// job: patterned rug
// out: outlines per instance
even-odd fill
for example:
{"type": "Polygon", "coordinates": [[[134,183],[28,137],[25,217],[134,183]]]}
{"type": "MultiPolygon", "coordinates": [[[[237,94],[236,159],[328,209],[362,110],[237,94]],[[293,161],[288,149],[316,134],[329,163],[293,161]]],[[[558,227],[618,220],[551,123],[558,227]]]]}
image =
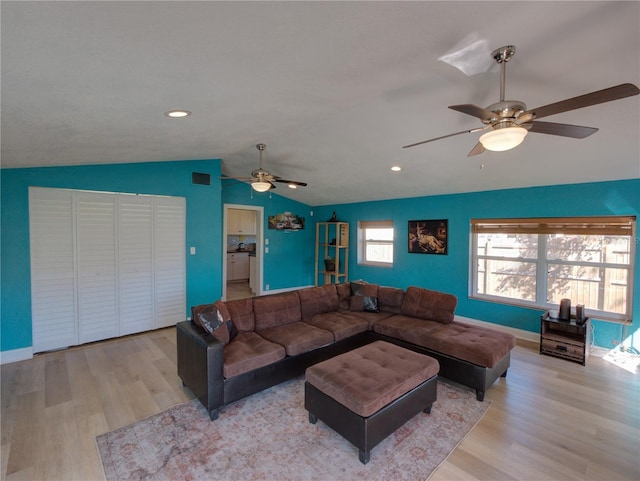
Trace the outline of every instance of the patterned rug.
{"type": "Polygon", "coordinates": [[[480,420],[490,406],[490,402],[478,402],[473,392],[438,381],[438,397],[430,414],[420,413],[371,450],[371,461],[366,466],[359,462],[357,449],[320,421],[314,425],[310,424],[304,405],[304,379],[297,378],[234,403],[221,410],[219,418],[211,423],[205,408],[196,400],[175,406],[161,413],[96,438],[107,480],[266,480],[380,480],[411,481],[426,480],[480,420]]]}

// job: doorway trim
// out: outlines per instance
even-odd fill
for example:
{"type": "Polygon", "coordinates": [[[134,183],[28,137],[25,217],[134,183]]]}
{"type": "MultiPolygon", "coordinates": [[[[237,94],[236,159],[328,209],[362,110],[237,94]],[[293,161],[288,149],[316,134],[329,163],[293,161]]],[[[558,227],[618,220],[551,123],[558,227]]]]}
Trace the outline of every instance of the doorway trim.
{"type": "Polygon", "coordinates": [[[264,236],[263,230],[264,224],[264,207],[260,206],[237,204],[223,204],[223,228],[222,271],[222,299],[227,300],[227,240],[228,234],[227,229],[228,209],[250,210],[256,212],[256,258],[258,282],[258,292],[255,294],[258,296],[263,294],[263,268],[264,246],[263,240],[264,236]]]}

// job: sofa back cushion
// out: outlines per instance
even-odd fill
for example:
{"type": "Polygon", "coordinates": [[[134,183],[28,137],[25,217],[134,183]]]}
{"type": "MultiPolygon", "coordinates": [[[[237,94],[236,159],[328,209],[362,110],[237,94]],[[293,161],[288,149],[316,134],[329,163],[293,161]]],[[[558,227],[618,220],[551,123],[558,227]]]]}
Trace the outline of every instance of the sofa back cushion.
{"type": "Polygon", "coordinates": [[[349,309],[352,311],[379,312],[378,297],[378,284],[370,284],[364,281],[356,281],[350,283],[351,291],[351,295],[349,309]]]}
{"type": "Polygon", "coordinates": [[[401,314],[412,317],[447,323],[453,322],[455,308],[457,304],[457,299],[454,295],[412,286],[407,288],[402,300],[401,314]]]}
{"type": "Polygon", "coordinates": [[[309,319],[318,314],[337,311],[339,306],[339,297],[334,283],[327,285],[303,289],[298,291],[300,300],[302,319],[309,319]]]}
{"type": "Polygon", "coordinates": [[[336,290],[338,295],[339,303],[339,309],[349,309],[350,305],[351,289],[350,283],[336,284],[336,290]]]}
{"type": "Polygon", "coordinates": [[[404,296],[404,292],[402,289],[393,287],[380,286],[378,289],[378,304],[381,311],[389,312],[400,315],[404,296]]]}
{"type": "Polygon", "coordinates": [[[247,298],[245,299],[238,299],[226,301],[224,302],[229,312],[231,318],[238,331],[245,332],[255,330],[255,320],[253,304],[253,298],[247,298]]]}
{"type": "Polygon", "coordinates": [[[282,294],[270,295],[254,298],[253,301],[255,317],[255,327],[256,331],[287,324],[301,320],[301,312],[300,299],[297,291],[282,294]]]}
{"type": "Polygon", "coordinates": [[[212,304],[207,304],[195,306],[191,308],[193,322],[201,327],[224,345],[228,344],[238,333],[236,328],[231,319],[230,314],[224,302],[220,300],[212,304]]]}

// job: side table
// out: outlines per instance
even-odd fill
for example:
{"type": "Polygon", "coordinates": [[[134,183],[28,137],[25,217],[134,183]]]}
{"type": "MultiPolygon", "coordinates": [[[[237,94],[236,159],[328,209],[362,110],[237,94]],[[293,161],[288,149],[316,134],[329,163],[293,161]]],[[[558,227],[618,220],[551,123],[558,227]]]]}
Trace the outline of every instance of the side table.
{"type": "Polygon", "coordinates": [[[541,316],[541,321],[540,354],[553,356],[579,363],[585,365],[589,356],[590,344],[590,319],[586,318],[584,323],[578,324],[574,316],[569,320],[561,320],[550,316],[549,310],[541,316]]]}

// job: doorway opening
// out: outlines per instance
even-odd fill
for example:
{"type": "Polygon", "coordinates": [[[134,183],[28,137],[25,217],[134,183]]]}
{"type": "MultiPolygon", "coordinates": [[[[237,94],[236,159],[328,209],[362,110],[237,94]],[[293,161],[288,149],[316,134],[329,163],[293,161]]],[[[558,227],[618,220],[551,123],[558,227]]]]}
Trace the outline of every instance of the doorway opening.
{"type": "Polygon", "coordinates": [[[227,300],[254,297],[262,294],[263,276],[263,240],[264,208],[260,206],[255,206],[235,204],[225,204],[223,215],[223,249],[223,286],[222,299],[227,300]]]}

